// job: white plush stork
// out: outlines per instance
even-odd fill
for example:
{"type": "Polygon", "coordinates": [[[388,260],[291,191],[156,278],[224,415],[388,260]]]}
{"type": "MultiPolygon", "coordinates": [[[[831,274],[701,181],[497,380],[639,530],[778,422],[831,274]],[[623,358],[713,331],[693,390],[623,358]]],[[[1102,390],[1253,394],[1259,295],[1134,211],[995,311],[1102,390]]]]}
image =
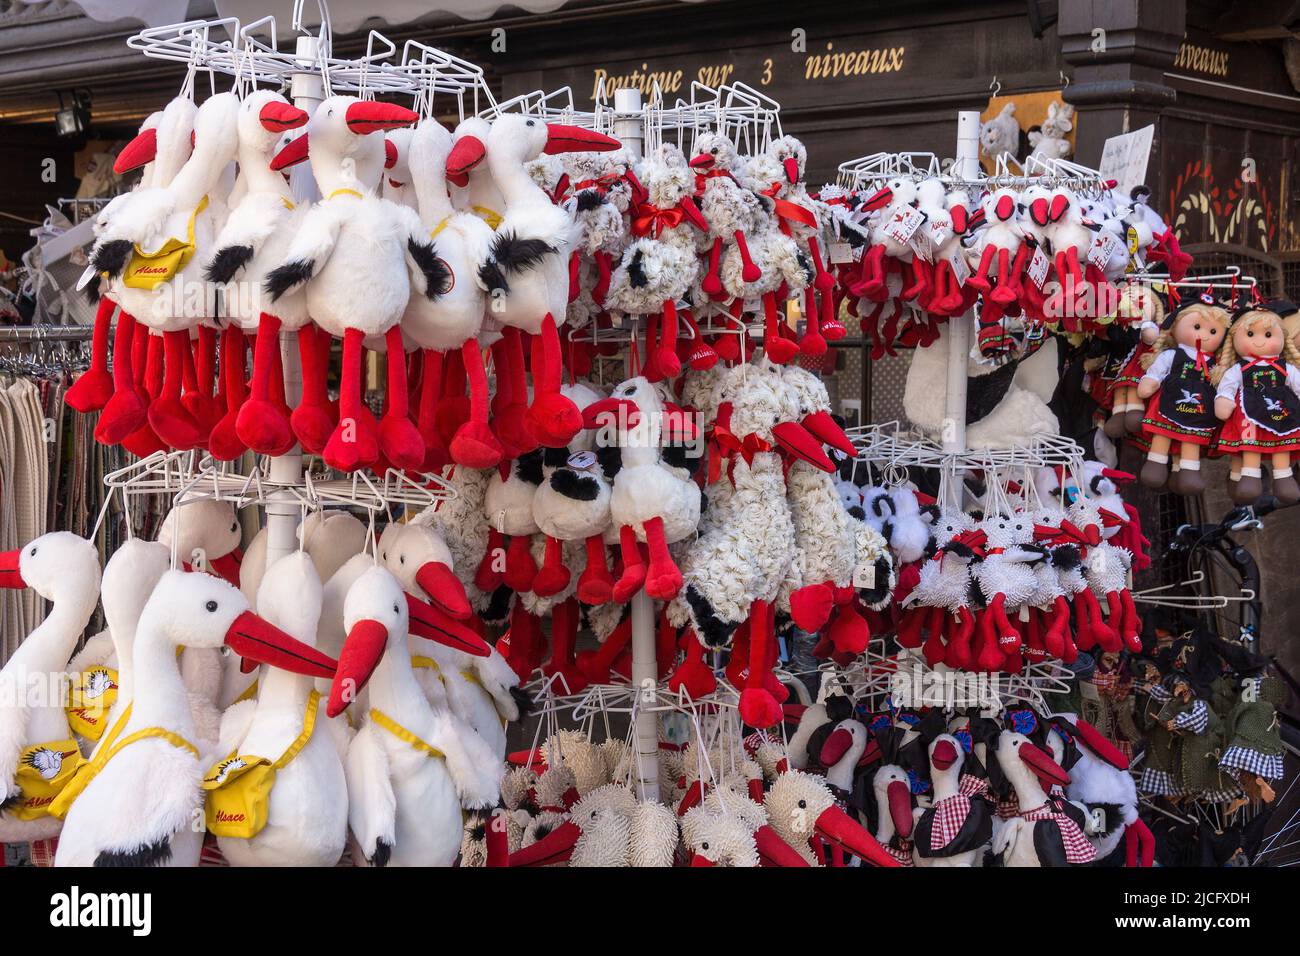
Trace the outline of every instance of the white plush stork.
{"type": "Polygon", "coordinates": [[[1061,866],[1091,862],[1096,854],[1079,825],[1065,810],[1065,805],[1048,797],[1043,785],[1068,785],[1072,777],[1049,754],[1022,734],[1005,729],[998,735],[995,757],[1004,775],[1014,788],[1020,815],[1007,821],[993,840],[993,853],[1001,856],[1005,866],[1023,867],[1061,866]]]}
{"type": "Polygon", "coordinates": [[[506,205],[487,260],[480,273],[491,299],[491,318],[533,335],[534,394],[527,421],[539,442],[552,446],[565,446],[582,427],[581,416],[572,402],[561,394],[561,358],[558,327],[564,321],[569,299],[569,257],[577,241],[577,231],[571,214],[558,206],[530,177],[524,165],[540,154],[618,149],[618,141],[602,134],[574,126],[549,124],[538,118],[511,114],[497,117],[484,141],[474,136],[460,136],[447,161],[448,177],[454,181],[469,174],[484,158],[506,205]]]}

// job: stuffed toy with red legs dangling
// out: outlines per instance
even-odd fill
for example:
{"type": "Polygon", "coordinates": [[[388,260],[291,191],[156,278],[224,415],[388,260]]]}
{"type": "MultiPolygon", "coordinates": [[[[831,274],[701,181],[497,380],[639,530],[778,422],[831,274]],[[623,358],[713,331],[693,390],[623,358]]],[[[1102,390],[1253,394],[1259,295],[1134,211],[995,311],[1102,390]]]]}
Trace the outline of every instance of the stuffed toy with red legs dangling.
{"type": "Polygon", "coordinates": [[[695,138],[693,157],[688,161],[696,179],[694,198],[708,226],[708,232],[700,238],[699,250],[707,255],[707,267],[699,286],[706,297],[720,298],[724,296],[721,266],[724,247],[734,245],[741,264],[742,282],[758,282],[762,273],[750,253],[748,237],[761,228],[768,214],[762,199],[736,181],[736,172],[740,161],[733,142],[721,132],[707,132],[695,138]]]}
{"type": "Polygon", "coordinates": [[[1062,187],[1057,189],[1046,199],[1048,223],[1047,236],[1053,255],[1053,265],[1057,281],[1061,283],[1067,313],[1062,320],[1066,331],[1078,331],[1084,326],[1083,320],[1097,318],[1102,289],[1108,285],[1104,275],[1088,258],[1099,234],[1085,224],[1080,198],[1071,190],[1062,187]]]}
{"type": "MultiPolygon", "coordinates": [[[[238,149],[237,122],[241,103],[232,92],[210,96],[194,117],[195,148],[168,185],[133,191],[114,211],[91,252],[91,264],[104,277],[124,312],[162,336],[165,375],[148,406],[148,424],[165,445],[179,450],[204,445],[217,416],[210,379],[200,382],[195,372],[190,334],[205,323],[210,330],[202,336],[206,347],[215,344],[213,306],[203,279],[205,262],[226,209],[212,194],[238,149]],[[204,290],[204,295],[195,303],[194,289],[204,290]]],[[[145,423],[131,399],[124,399],[135,408],[122,419],[110,399],[99,427],[106,438],[122,441],[145,423]]],[[[115,356],[124,381],[133,377],[132,324],[119,320],[115,356]]],[[[205,361],[205,376],[213,370],[205,361]]]]}
{"type": "Polygon", "coordinates": [[[417,345],[421,371],[416,421],[426,448],[425,467],[439,467],[448,460],[470,468],[489,468],[499,463],[505,451],[489,426],[488,386],[483,353],[478,340],[487,310],[487,296],[477,272],[488,257],[493,235],[492,229],[474,213],[456,211],[447,193],[446,163],[453,147],[452,134],[432,118],[422,121],[410,136],[409,163],[421,224],[434,243],[442,274],[440,288],[428,288],[428,278],[418,274],[401,323],[403,332],[417,345]],[[448,446],[444,446],[435,424],[445,356],[454,351],[460,355],[469,388],[469,419],[459,424],[448,446]]]}
{"type": "Polygon", "coordinates": [[[1125,549],[1110,543],[1102,537],[1103,518],[1095,499],[1082,495],[1076,499],[1067,512],[1072,523],[1083,531],[1091,543],[1084,558],[1083,569],[1092,593],[1098,600],[1106,602],[1106,629],[1097,628],[1098,641],[1104,651],[1117,651],[1121,642],[1132,654],[1141,651],[1141,624],[1128,584],[1133,555],[1125,549]]]}
{"type": "Polygon", "coordinates": [[[1141,358],[1147,354],[1158,337],[1165,314],[1163,302],[1148,285],[1133,281],[1122,286],[1116,312],[1117,318],[1136,330],[1138,338],[1131,351],[1121,362],[1119,373],[1112,384],[1111,413],[1104,426],[1105,435],[1117,439],[1140,433],[1142,420],[1145,409],[1137,394],[1137,386],[1142,374],[1141,358]]]}
{"type": "Polygon", "coordinates": [[[936,548],[933,556],[921,563],[918,582],[903,601],[905,609],[898,624],[897,637],[899,644],[906,648],[924,648],[923,652],[931,666],[941,661],[955,669],[975,669],[975,645],[976,614],[973,605],[972,570],[980,555],[984,536],[977,534],[975,521],[961,509],[941,508],[933,529],[936,548]]]}
{"type": "Polygon", "coordinates": [[[968,281],[972,287],[988,297],[991,304],[1005,310],[1014,304],[1021,295],[1020,273],[1024,265],[1024,234],[1021,228],[1017,193],[1008,187],[988,193],[981,203],[984,227],[977,235],[973,250],[978,256],[978,263],[968,281]]]}
{"type": "Polygon", "coordinates": [[[574,299],[580,290],[587,290],[596,308],[605,307],[614,266],[628,242],[628,226],[625,215],[630,203],[632,187],[623,177],[626,167],[621,161],[627,158],[625,151],[567,154],[565,161],[571,195],[563,201],[573,214],[581,235],[570,261],[570,300],[574,299]]]}
{"type": "MultiPolygon", "coordinates": [[[[330,408],[316,346],[319,330],[310,324],[305,295],[301,288],[281,297],[273,307],[266,301],[261,287],[268,273],[282,262],[290,242],[302,225],[306,210],[295,205],[286,177],[270,167],[286,131],[306,125],[308,114],[289,103],[281,94],[255,89],[241,103],[238,122],[240,168],[248,188],[224,224],[205,267],[207,280],[224,285],[226,310],[233,323],[223,336],[221,362],[228,407],[209,440],[209,449],[217,460],[231,460],[250,448],[260,454],[281,455],[293,446],[296,435],[286,414],[280,341],[280,331],[297,331],[304,383],[304,407],[330,423],[330,408]],[[256,334],[251,395],[241,403],[231,402],[232,396],[242,397],[246,338],[256,334]]],[[[303,446],[319,453],[323,441],[303,446]]]]}
{"type": "Polygon", "coordinates": [[[400,324],[414,284],[432,298],[443,294],[447,271],[415,210],[381,199],[377,194],[385,159],[384,137],[370,134],[416,123],[419,114],[395,105],[341,96],[325,99],[312,116],[305,135],[293,140],[274,160],[279,169],[308,158],[323,199],[311,207],[278,266],[267,275],[264,288],[272,304],[305,284],[308,311],[316,325],[344,343],[338,421],[321,454],[330,466],[349,473],[383,460],[397,469],[418,469],[426,458],[423,440],[408,414],[405,347],[400,324]],[[364,354],[367,344],[387,351],[386,410],[377,428],[362,400],[364,354]]]}
{"type": "Polygon", "coordinates": [[[533,501],[537,489],[543,480],[543,451],[538,449],[509,462],[503,462],[489,478],[483,501],[483,510],[488,522],[488,542],[475,579],[482,591],[491,591],[503,583],[516,592],[531,591],[538,568],[531,552],[531,536],[539,530],[533,514],[533,501]]]}
{"type": "Polygon", "coordinates": [[[532,335],[533,398],[526,419],[533,435],[541,445],[560,447],[566,445],[582,427],[582,418],[574,404],[560,393],[562,370],[559,326],[565,321],[570,293],[569,262],[579,237],[571,212],[555,205],[550,197],[530,176],[524,165],[543,153],[611,151],[620,147],[618,141],[599,133],[577,127],[551,124],[536,118],[511,114],[497,117],[483,140],[473,135],[459,136],[446,162],[448,178],[454,182],[472,174],[475,168],[486,161],[492,180],[506,202],[502,220],[497,224],[488,257],[479,270],[479,279],[488,290],[490,319],[532,335]]]}

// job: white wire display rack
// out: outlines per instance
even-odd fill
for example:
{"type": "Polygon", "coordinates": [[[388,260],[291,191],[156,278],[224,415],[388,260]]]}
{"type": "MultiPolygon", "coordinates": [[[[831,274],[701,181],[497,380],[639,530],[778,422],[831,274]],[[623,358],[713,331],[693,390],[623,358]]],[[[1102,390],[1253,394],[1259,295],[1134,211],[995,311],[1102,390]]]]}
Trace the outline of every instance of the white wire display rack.
{"type": "Polygon", "coordinates": [[[1077,470],[1081,467],[1084,455],[1082,447],[1069,438],[1057,435],[1037,435],[1024,444],[1012,447],[957,451],[949,451],[917,429],[896,421],[858,426],[846,430],[858,453],[858,460],[868,462],[885,472],[912,467],[939,469],[941,473],[954,474],[974,470],[1012,472],[1038,468],[1062,466],[1077,470]]]}

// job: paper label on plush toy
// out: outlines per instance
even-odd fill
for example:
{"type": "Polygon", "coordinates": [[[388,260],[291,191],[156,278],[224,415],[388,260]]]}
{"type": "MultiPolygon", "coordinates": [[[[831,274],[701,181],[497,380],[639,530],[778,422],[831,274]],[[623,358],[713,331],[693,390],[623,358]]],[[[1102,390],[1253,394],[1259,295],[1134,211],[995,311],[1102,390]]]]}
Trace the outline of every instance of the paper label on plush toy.
{"type": "Polygon", "coordinates": [[[831,264],[844,264],[853,262],[854,258],[852,246],[848,242],[839,241],[830,243],[828,252],[831,264]]]}
{"type": "Polygon", "coordinates": [[[1046,282],[1050,265],[1050,260],[1041,246],[1036,248],[1026,271],[1034,285],[1041,290],[1046,282]]]}
{"type": "Polygon", "coordinates": [[[567,460],[568,467],[577,470],[586,470],[592,468],[596,463],[596,456],[591,451],[580,451],[571,455],[567,460]]]}
{"type": "Polygon", "coordinates": [[[900,244],[908,244],[911,238],[925,220],[925,216],[918,209],[909,207],[893,214],[885,228],[885,235],[890,239],[900,244]]]}
{"type": "Polygon", "coordinates": [[[1022,605],[1019,610],[1019,621],[1024,622],[1028,622],[1030,619],[1030,610],[1028,605],[1022,605]]]}
{"type": "Polygon", "coordinates": [[[870,590],[874,588],[876,584],[876,569],[874,563],[856,566],[853,577],[853,586],[858,589],[870,590]]]}
{"type": "Polygon", "coordinates": [[[1123,248],[1122,242],[1112,233],[1108,231],[1101,231],[1097,236],[1088,254],[1088,261],[1099,269],[1104,269],[1116,252],[1123,248]]]}
{"type": "Polygon", "coordinates": [[[919,256],[927,261],[933,261],[934,251],[934,247],[926,229],[918,229],[911,238],[910,245],[915,255],[919,256]]]}
{"type": "Polygon", "coordinates": [[[959,287],[963,287],[971,276],[971,271],[969,265],[964,256],[960,251],[956,251],[947,258],[959,287]]]}

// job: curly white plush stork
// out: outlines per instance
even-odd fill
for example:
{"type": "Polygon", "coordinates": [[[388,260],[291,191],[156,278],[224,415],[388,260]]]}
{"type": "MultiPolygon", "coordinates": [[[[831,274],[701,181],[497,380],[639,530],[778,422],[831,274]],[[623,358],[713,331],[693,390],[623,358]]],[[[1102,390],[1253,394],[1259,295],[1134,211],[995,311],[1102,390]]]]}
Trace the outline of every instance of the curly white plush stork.
{"type": "Polygon", "coordinates": [[[117,739],[92,762],[90,782],[68,812],[55,857],[56,866],[112,866],[197,865],[202,830],[193,826],[202,807],[201,756],[192,742],[194,726],[176,658],[178,646],[218,648],[224,644],[249,659],[312,676],[332,676],[336,661],[288,636],[251,612],[239,590],[213,576],[172,570],[164,574],[145,607],[138,624],[134,649],[136,688],[129,718],[117,739]]]}
{"type": "MultiPolygon", "coordinates": [[[[230,461],[248,447],[259,453],[282,454],[293,444],[294,430],[282,409],[283,395],[272,394],[277,384],[283,392],[279,330],[296,328],[305,381],[303,422],[309,408],[319,411],[324,384],[317,360],[316,328],[310,325],[304,293],[300,289],[277,299],[273,311],[262,309],[262,284],[270,270],[280,264],[304,217],[295,205],[286,179],[270,167],[285,131],[303,126],[309,117],[277,92],[256,89],[241,101],[238,118],[238,160],[245,190],[215,241],[206,265],[206,279],[225,286],[226,310],[235,324],[223,330],[222,373],[228,396],[243,393],[244,333],[256,334],[251,398],[232,403],[209,444],[215,458],[230,461]]],[[[311,440],[319,431],[297,429],[308,450],[320,451],[320,445],[311,440]]]]}
{"type": "Polygon", "coordinates": [[[414,211],[382,199],[375,192],[384,162],[384,139],[369,134],[417,122],[418,115],[400,106],[334,95],[319,104],[306,130],[276,157],[277,169],[309,157],[314,176],[324,198],[309,210],[279,265],[267,275],[264,286],[272,304],[306,282],[307,308],[314,322],[344,343],[338,422],[322,451],[327,464],[349,472],[378,461],[381,450],[386,461],[397,468],[414,468],[424,464],[424,443],[408,416],[405,353],[400,322],[416,276],[422,276],[425,296],[436,297],[443,291],[445,270],[414,211]],[[388,351],[386,411],[376,430],[361,402],[362,354],[368,340],[388,351]]]}
{"type": "Polygon", "coordinates": [[[511,114],[497,117],[484,140],[472,135],[459,137],[447,161],[448,178],[453,181],[470,173],[485,157],[493,180],[505,201],[505,210],[480,275],[492,298],[491,318],[533,335],[534,394],[527,421],[539,443],[563,446],[581,429],[581,417],[571,401],[560,394],[561,358],[558,327],[564,320],[569,299],[569,256],[578,238],[571,214],[557,206],[531,178],[524,165],[539,154],[619,149],[618,140],[580,127],[549,124],[537,118],[511,114]]]}

